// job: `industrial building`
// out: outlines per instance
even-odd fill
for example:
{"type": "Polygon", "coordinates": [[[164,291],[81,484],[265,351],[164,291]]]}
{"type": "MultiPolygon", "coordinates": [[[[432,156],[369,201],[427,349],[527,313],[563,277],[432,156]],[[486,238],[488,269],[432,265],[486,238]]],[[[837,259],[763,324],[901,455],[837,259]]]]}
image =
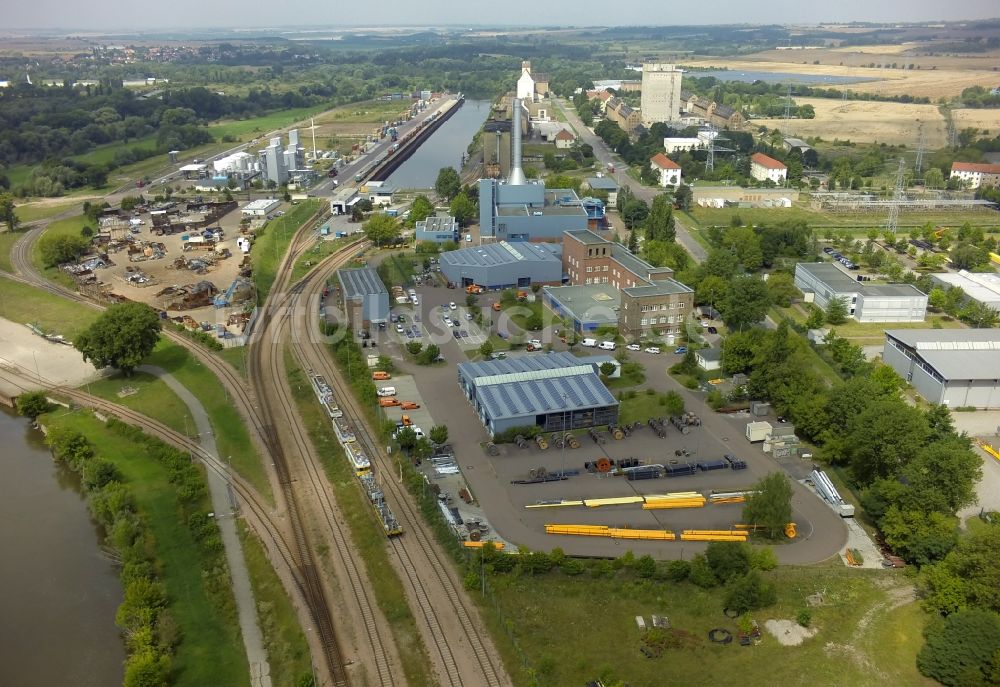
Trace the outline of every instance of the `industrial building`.
{"type": "Polygon", "coordinates": [[[264,217],[271,213],[280,206],[280,201],[276,199],[257,199],[246,204],[241,210],[244,217],[264,217]]]}
{"type": "Polygon", "coordinates": [[[983,409],[1000,409],[1000,331],[993,329],[901,329],[887,330],[882,359],[908,382],[929,402],[946,405],[951,408],[972,407],[983,409]]]}
{"type": "Polygon", "coordinates": [[[562,248],[558,244],[518,242],[514,244],[503,241],[441,253],[440,258],[441,273],[450,281],[463,287],[475,284],[488,289],[517,288],[526,288],[535,283],[559,285],[562,281],[562,248]]]}
{"type": "Polygon", "coordinates": [[[843,299],[850,315],[860,322],[922,322],[926,317],[927,296],[910,284],[886,284],[880,285],[857,281],[854,277],[830,263],[797,263],[795,273],[795,285],[805,296],[806,302],[811,302],[822,309],[826,309],[831,301],[837,298],[843,299]]]}
{"type": "Polygon", "coordinates": [[[431,242],[436,243],[457,242],[459,237],[459,226],[454,217],[444,212],[426,218],[415,223],[415,242],[431,242]]]}
{"type": "Polygon", "coordinates": [[[680,332],[687,314],[693,310],[693,290],[673,279],[673,270],[667,267],[655,267],[630,252],[622,245],[605,239],[591,231],[567,231],[564,235],[562,261],[570,286],[543,289],[543,298],[557,312],[571,319],[575,330],[580,333],[592,331],[603,326],[617,326],[623,334],[641,336],[661,332],[669,336],[680,332]]]}
{"type": "Polygon", "coordinates": [[[599,359],[578,358],[568,352],[526,356],[494,361],[459,363],[458,368],[458,384],[492,436],[516,427],[539,426],[544,431],[557,431],[604,425],[618,421],[619,403],[599,379],[599,359]]]}
{"type": "Polygon", "coordinates": [[[272,182],[278,185],[284,185],[290,181],[303,176],[312,174],[311,170],[304,170],[304,151],[299,142],[298,129],[288,131],[289,143],[287,147],[283,148],[280,136],[271,138],[269,143],[259,154],[259,166],[265,180],[272,182]]]}
{"type": "Polygon", "coordinates": [[[389,321],[390,307],[389,294],[375,270],[367,267],[361,268],[348,268],[337,270],[337,277],[340,284],[341,307],[347,317],[353,331],[369,330],[372,325],[383,325],[389,321]]]}
{"type": "Polygon", "coordinates": [[[1000,276],[994,273],[971,273],[961,269],[958,273],[937,273],[929,275],[936,286],[947,288],[961,288],[968,299],[1000,311],[1000,276]]]}
{"type": "Polygon", "coordinates": [[[769,156],[762,153],[754,153],[751,157],[751,165],[750,169],[751,177],[759,181],[770,181],[776,184],[780,184],[784,183],[787,177],[787,167],[781,162],[769,156]]]}
{"type": "MultiPolygon", "coordinates": [[[[521,164],[521,117],[513,116],[511,137],[511,170],[506,182],[488,178],[479,180],[480,238],[513,241],[558,240],[564,231],[572,229],[586,229],[588,225],[588,214],[581,201],[572,189],[547,189],[542,181],[526,179],[521,164]]],[[[514,99],[513,113],[521,113],[520,99],[514,99]]]]}
{"type": "Polygon", "coordinates": [[[642,67],[641,99],[640,106],[642,122],[647,128],[654,123],[661,122],[671,122],[679,120],[680,114],[682,71],[671,64],[646,63],[642,67]]]}
{"type": "Polygon", "coordinates": [[[607,193],[607,202],[609,206],[614,206],[617,202],[617,196],[619,188],[618,183],[613,179],[599,173],[595,176],[584,179],[584,186],[591,191],[601,191],[607,193]]]}

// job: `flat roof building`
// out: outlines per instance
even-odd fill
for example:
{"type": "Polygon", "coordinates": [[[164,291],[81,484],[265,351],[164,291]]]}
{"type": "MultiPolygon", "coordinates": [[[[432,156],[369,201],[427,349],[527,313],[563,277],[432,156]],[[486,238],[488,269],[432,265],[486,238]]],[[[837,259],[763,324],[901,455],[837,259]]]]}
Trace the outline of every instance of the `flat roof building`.
{"type": "Polygon", "coordinates": [[[415,241],[419,243],[423,241],[437,243],[442,243],[450,241],[457,242],[459,237],[459,227],[454,217],[444,212],[438,215],[430,216],[423,220],[415,222],[415,241]]]}
{"type": "Polygon", "coordinates": [[[806,302],[811,302],[821,309],[826,309],[831,301],[837,298],[843,299],[850,316],[861,322],[922,322],[926,317],[927,296],[910,284],[874,284],[858,281],[852,276],[831,263],[797,263],[795,273],[795,285],[805,296],[806,302]]]}
{"type": "Polygon", "coordinates": [[[972,407],[983,409],[1000,408],[1000,329],[901,329],[885,331],[886,339],[883,351],[883,360],[908,382],[929,402],[946,405],[951,408],[972,407]]]}
{"type": "Polygon", "coordinates": [[[1000,276],[994,273],[972,273],[962,270],[957,273],[938,273],[930,275],[933,282],[937,285],[949,288],[960,287],[967,297],[972,300],[1000,311],[1000,276]]]}
{"type": "Polygon", "coordinates": [[[340,269],[336,272],[340,286],[341,304],[353,331],[368,330],[372,325],[384,324],[389,321],[390,304],[388,291],[375,270],[369,267],[340,269]]]}
{"type": "Polygon", "coordinates": [[[257,199],[246,204],[241,210],[244,216],[262,217],[267,215],[272,212],[280,206],[280,201],[276,199],[257,199]]]}
{"type": "Polygon", "coordinates": [[[503,241],[441,253],[440,259],[441,272],[449,281],[463,287],[475,284],[488,289],[515,288],[525,288],[535,283],[559,285],[562,281],[562,248],[559,244],[518,242],[513,244],[503,241]]]}
{"type": "Polygon", "coordinates": [[[458,367],[458,384],[490,434],[495,435],[516,427],[539,426],[544,431],[559,431],[603,425],[618,422],[619,403],[599,379],[600,361],[574,357],[571,353],[562,352],[492,361],[460,363],[458,367]]]}
{"type": "Polygon", "coordinates": [[[672,64],[647,63],[642,65],[641,98],[640,107],[642,122],[646,127],[658,122],[670,122],[678,120],[680,116],[682,72],[672,64]]]}
{"type": "Polygon", "coordinates": [[[543,287],[543,302],[551,308],[557,315],[571,319],[574,331],[580,333],[591,333],[602,327],[617,327],[620,307],[620,291],[613,286],[602,284],[577,286],[543,287]]]}

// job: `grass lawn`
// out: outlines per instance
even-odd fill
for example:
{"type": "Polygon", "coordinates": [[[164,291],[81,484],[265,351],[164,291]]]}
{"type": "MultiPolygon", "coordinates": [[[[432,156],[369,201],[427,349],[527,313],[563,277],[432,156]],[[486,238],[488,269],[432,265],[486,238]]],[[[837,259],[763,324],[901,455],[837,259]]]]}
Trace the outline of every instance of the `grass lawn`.
{"type": "Polygon", "coordinates": [[[266,556],[264,548],[256,536],[248,530],[242,522],[237,521],[238,528],[243,550],[243,556],[248,569],[256,603],[258,616],[267,652],[271,680],[274,687],[297,687],[303,677],[312,675],[311,659],[308,644],[300,626],[292,603],[266,556]]]}
{"type": "Polygon", "coordinates": [[[149,417],[157,419],[176,431],[192,436],[197,431],[194,422],[188,417],[189,411],[183,401],[159,377],[143,372],[135,372],[132,377],[126,377],[119,372],[105,379],[89,383],[83,387],[87,392],[105,399],[125,406],[149,417]],[[136,389],[136,393],[120,397],[119,392],[126,388],[136,389]]]}
{"type": "Polygon", "coordinates": [[[320,209],[320,201],[316,199],[309,199],[292,208],[284,215],[269,222],[265,230],[257,234],[254,250],[251,254],[253,265],[253,272],[256,283],[259,303],[264,302],[276,278],[276,272],[293,237],[300,227],[320,209]]]}
{"type": "Polygon", "coordinates": [[[398,100],[394,101],[385,101],[372,100],[353,103],[339,107],[317,118],[317,124],[344,123],[363,123],[382,124],[387,120],[393,120],[410,106],[409,101],[398,100]]]}
{"type": "MultiPolygon", "coordinates": [[[[763,575],[776,584],[779,601],[775,606],[752,614],[760,624],[764,639],[758,646],[718,645],[708,642],[707,631],[718,626],[736,633],[738,625],[722,613],[722,589],[705,590],[688,583],[673,583],[624,578],[594,578],[587,574],[570,578],[559,573],[520,577],[512,575],[490,578],[502,618],[543,685],[580,685],[600,677],[609,685],[621,680],[636,687],[675,684],[731,684],[737,675],[739,685],[769,687],[773,685],[835,685],[846,687],[880,684],[932,685],[917,673],[913,658],[922,643],[920,622],[900,628],[899,623],[918,621],[920,613],[916,601],[894,611],[887,610],[888,593],[878,584],[884,580],[906,585],[906,580],[896,573],[850,570],[839,567],[782,568],[763,575]],[[672,628],[692,633],[692,647],[667,649],[660,658],[648,659],[639,654],[640,634],[634,619],[639,614],[648,619],[651,614],[667,615],[672,628]],[[812,609],[812,624],[819,633],[798,647],[782,647],[764,628],[765,619],[793,619],[805,605],[805,596],[825,591],[825,604],[812,609]],[[869,621],[862,621],[867,612],[874,610],[869,621]],[[884,674],[874,678],[875,667],[884,674]],[[893,657],[885,658],[891,646],[893,657]]],[[[532,684],[523,671],[515,677],[515,684],[532,684]]]]}
{"type": "Polygon", "coordinates": [[[14,272],[11,260],[11,251],[14,244],[23,234],[19,232],[10,232],[5,230],[0,233],[0,270],[10,273],[14,272]]]}
{"type": "MultiPolygon", "coordinates": [[[[817,229],[828,227],[849,230],[863,237],[872,228],[881,230],[886,221],[885,213],[869,213],[859,214],[816,211],[803,206],[793,205],[793,207],[776,209],[764,208],[704,208],[694,205],[683,216],[690,219],[694,226],[700,227],[717,226],[730,226],[734,216],[738,216],[744,224],[772,224],[782,222],[805,222],[817,229]]],[[[997,225],[997,214],[990,212],[966,212],[949,213],[941,212],[913,213],[900,213],[899,226],[901,230],[923,226],[928,223],[946,226],[960,226],[966,222],[974,226],[988,227],[997,225]]]]}
{"type": "MultiPolygon", "coordinates": [[[[108,429],[91,415],[77,412],[57,414],[46,419],[48,425],[68,426],[85,434],[93,444],[99,456],[114,463],[122,473],[149,528],[164,585],[170,602],[168,607],[181,639],[173,657],[172,684],[181,687],[202,687],[206,685],[244,685],[250,683],[249,672],[231,597],[228,612],[220,611],[210,597],[203,575],[199,547],[186,525],[179,521],[180,506],[175,489],[169,482],[169,474],[163,465],[149,458],[128,439],[108,429]]],[[[202,506],[209,511],[210,503],[206,495],[202,506]]],[[[227,588],[213,593],[232,595],[227,588]]]]}
{"type": "Polygon", "coordinates": [[[69,201],[58,203],[34,203],[18,204],[16,207],[16,213],[22,224],[52,217],[67,211],[77,204],[76,201],[68,200],[69,201]]]}
{"type": "Polygon", "coordinates": [[[249,136],[250,138],[282,128],[286,127],[309,117],[317,115],[329,109],[329,103],[310,107],[285,110],[249,119],[221,121],[210,125],[207,129],[219,140],[225,136],[232,136],[238,139],[249,136]]]}
{"type": "Polygon", "coordinates": [[[385,615],[400,653],[407,684],[417,686],[434,684],[429,661],[413,616],[404,593],[402,583],[390,563],[386,537],[369,504],[332,430],[329,419],[320,406],[309,382],[286,348],[285,361],[289,383],[293,393],[298,411],[322,462],[334,496],[353,537],[354,542],[367,570],[377,602],[385,615]]]}
{"type": "Polygon", "coordinates": [[[235,368],[243,378],[247,378],[246,365],[246,351],[245,347],[233,347],[217,351],[216,354],[235,368]]]}
{"type": "MultiPolygon", "coordinates": [[[[172,374],[195,395],[205,408],[212,426],[220,458],[231,461],[234,470],[248,480],[268,503],[273,503],[273,496],[261,458],[253,444],[239,414],[229,397],[227,392],[215,375],[208,371],[185,349],[162,338],[153,353],[145,362],[163,368],[172,374]]],[[[162,420],[163,414],[153,414],[162,420]]]]}
{"type": "Polygon", "coordinates": [[[412,250],[407,252],[394,252],[384,258],[378,266],[377,271],[385,286],[391,291],[392,286],[401,286],[406,287],[413,284],[412,278],[417,270],[413,267],[414,262],[420,263],[424,257],[416,255],[412,250]]]}
{"type": "Polygon", "coordinates": [[[351,241],[358,237],[346,237],[339,239],[323,240],[317,241],[296,260],[292,269],[291,283],[295,283],[315,268],[320,261],[332,254],[351,241]]]}
{"type": "Polygon", "coordinates": [[[28,324],[33,322],[47,332],[61,334],[71,341],[97,318],[99,311],[73,302],[4,277],[0,277],[0,316],[12,321],[28,324]]]}
{"type": "Polygon", "coordinates": [[[626,398],[620,401],[620,415],[619,420],[620,424],[627,424],[638,421],[644,423],[651,417],[662,417],[667,415],[665,394],[650,394],[645,391],[640,390],[634,398],[626,398]]]}

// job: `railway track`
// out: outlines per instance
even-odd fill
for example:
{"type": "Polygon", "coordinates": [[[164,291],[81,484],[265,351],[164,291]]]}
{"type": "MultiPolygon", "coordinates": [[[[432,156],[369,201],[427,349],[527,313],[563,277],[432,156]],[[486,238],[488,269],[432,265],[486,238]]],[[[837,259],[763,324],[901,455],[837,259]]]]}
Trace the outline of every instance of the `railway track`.
{"type": "MultiPolygon", "coordinates": [[[[482,629],[482,624],[470,600],[466,598],[454,565],[439,547],[412,498],[394,477],[396,467],[375,440],[365,421],[359,405],[321,344],[310,334],[318,332],[318,308],[300,308],[305,316],[292,340],[293,351],[301,366],[321,372],[330,383],[341,403],[341,408],[352,422],[357,440],[362,444],[369,458],[404,532],[403,536],[390,539],[390,545],[400,561],[399,568],[415,605],[414,610],[426,625],[429,650],[441,667],[441,683],[453,687],[479,686],[502,687],[511,684],[491,639],[482,629]],[[445,606],[432,602],[431,587],[438,587],[447,599],[445,606]],[[459,634],[466,642],[454,642],[459,634]],[[455,655],[464,650],[466,655],[455,655]]],[[[336,267],[323,264],[301,283],[303,297],[310,301],[317,296],[336,267]]]]}

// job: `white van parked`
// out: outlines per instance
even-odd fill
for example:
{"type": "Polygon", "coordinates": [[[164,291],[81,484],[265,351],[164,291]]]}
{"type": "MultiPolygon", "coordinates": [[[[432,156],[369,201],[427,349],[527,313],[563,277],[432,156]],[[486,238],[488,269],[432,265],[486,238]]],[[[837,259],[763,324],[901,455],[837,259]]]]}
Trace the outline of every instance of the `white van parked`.
{"type": "Polygon", "coordinates": [[[597,347],[597,340],[593,338],[584,338],[581,343],[582,346],[587,347],[597,347]]]}
{"type": "Polygon", "coordinates": [[[616,349],[616,344],[612,341],[601,341],[598,347],[603,350],[607,350],[612,351],[616,349]]]}
{"type": "Polygon", "coordinates": [[[390,397],[396,395],[396,391],[395,387],[388,386],[386,387],[382,387],[377,389],[377,396],[382,397],[390,397]]]}

